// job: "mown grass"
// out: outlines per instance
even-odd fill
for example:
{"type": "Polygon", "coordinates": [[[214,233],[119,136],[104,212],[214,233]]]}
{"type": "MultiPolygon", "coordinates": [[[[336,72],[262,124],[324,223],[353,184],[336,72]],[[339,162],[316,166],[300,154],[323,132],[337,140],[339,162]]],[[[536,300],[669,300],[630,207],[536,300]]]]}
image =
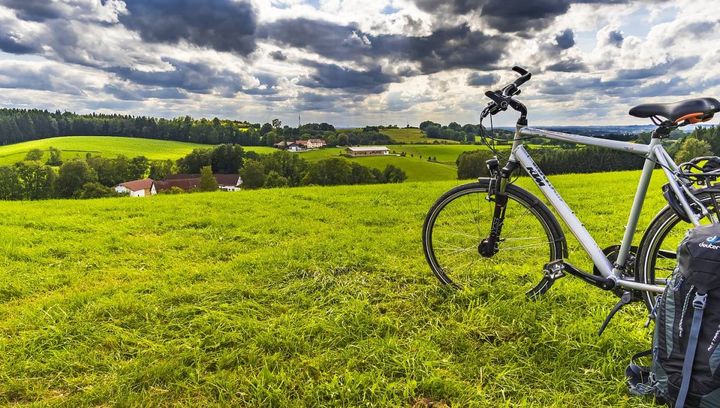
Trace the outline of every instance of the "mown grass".
{"type": "Polygon", "coordinates": [[[426,137],[424,133],[418,128],[400,128],[398,129],[383,129],[379,132],[390,136],[395,142],[402,143],[431,143],[435,141],[439,143],[454,144],[459,143],[455,141],[431,138],[426,137]]]}
{"type": "Polygon", "coordinates": [[[65,160],[77,157],[84,157],[88,153],[108,157],[115,157],[119,155],[124,155],[128,157],[133,157],[141,155],[153,160],[177,159],[182,157],[196,148],[208,147],[207,145],[161,140],[137,138],[101,136],[65,136],[38,140],[3,146],[0,146],[0,165],[10,165],[23,160],[29,150],[38,149],[44,151],[44,159],[49,158],[48,148],[53,147],[62,150],[63,159],[65,160]]]}
{"type": "MultiPolygon", "coordinates": [[[[455,291],[440,286],[430,272],[421,253],[420,231],[425,213],[437,196],[458,182],[435,182],[368,186],[322,187],[93,200],[0,203],[0,238],[2,242],[0,284],[0,403],[10,405],[85,406],[89,405],[292,406],[423,406],[432,402],[481,407],[651,406],[648,402],[627,396],[622,373],[630,355],[649,346],[648,329],[642,328],[643,312],[622,311],[601,339],[594,334],[616,298],[570,278],[559,281],[545,298],[530,303],[507,282],[489,279],[485,286],[455,291]]],[[[603,246],[618,243],[638,172],[553,177],[558,187],[603,246]]],[[[656,176],[641,225],[663,204],[659,194],[661,180],[656,176]]]]}

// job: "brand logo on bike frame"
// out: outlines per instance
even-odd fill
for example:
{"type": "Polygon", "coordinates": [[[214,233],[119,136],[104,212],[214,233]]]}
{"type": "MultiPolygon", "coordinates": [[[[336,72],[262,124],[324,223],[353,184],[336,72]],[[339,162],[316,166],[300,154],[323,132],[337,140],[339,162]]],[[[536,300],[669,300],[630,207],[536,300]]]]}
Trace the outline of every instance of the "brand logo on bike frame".
{"type": "Polygon", "coordinates": [[[527,170],[529,175],[533,178],[538,185],[539,186],[545,186],[545,183],[542,176],[532,167],[526,167],[526,171],[527,170]]]}
{"type": "Polygon", "coordinates": [[[706,239],[706,243],[707,242],[710,244],[716,244],[720,243],[720,236],[716,236],[718,235],[714,236],[713,236],[706,239]]]}

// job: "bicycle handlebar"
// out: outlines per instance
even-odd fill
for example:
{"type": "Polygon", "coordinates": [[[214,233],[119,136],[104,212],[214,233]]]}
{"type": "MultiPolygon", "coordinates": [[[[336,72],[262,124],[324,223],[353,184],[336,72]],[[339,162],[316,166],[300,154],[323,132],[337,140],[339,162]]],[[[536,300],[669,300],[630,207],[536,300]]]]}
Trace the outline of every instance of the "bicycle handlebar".
{"type": "Polygon", "coordinates": [[[517,123],[523,126],[527,124],[526,116],[528,111],[523,104],[512,97],[520,94],[520,86],[530,80],[532,74],[519,66],[515,66],[511,69],[521,75],[511,83],[505,86],[501,90],[491,91],[486,91],[485,95],[492,100],[484,109],[481,116],[481,120],[488,115],[493,115],[506,110],[508,106],[521,113],[521,116],[517,123]]]}

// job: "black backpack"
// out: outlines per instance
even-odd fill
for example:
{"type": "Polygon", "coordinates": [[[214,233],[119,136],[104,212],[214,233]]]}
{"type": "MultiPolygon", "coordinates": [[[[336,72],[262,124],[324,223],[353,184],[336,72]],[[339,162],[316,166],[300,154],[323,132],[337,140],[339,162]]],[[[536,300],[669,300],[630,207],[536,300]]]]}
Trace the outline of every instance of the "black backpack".
{"type": "Polygon", "coordinates": [[[677,252],[678,266],[669,280],[663,294],[658,299],[655,311],[656,316],[652,350],[637,354],[626,371],[631,393],[638,395],[654,395],[659,402],[665,402],[674,407],[720,407],[720,309],[720,223],[693,228],[682,241],[677,252]],[[644,355],[652,355],[652,367],[643,367],[635,364],[634,360],[644,355]]]}

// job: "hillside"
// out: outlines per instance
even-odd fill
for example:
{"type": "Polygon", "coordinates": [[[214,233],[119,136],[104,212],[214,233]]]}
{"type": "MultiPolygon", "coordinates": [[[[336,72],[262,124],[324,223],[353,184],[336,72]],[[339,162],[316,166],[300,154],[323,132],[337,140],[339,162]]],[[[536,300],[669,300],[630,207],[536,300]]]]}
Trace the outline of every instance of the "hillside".
{"type": "MultiPolygon", "coordinates": [[[[571,278],[562,279],[543,300],[531,302],[506,282],[488,279],[488,285],[457,292],[440,287],[426,265],[421,251],[420,232],[424,215],[437,196],[457,182],[323,188],[319,187],[81,201],[0,202],[2,257],[0,276],[0,404],[83,406],[88,405],[301,406],[409,406],[419,402],[444,401],[454,406],[650,406],[626,395],[623,370],[631,354],[649,346],[644,312],[624,310],[600,339],[594,334],[616,299],[571,278]]],[[[552,177],[602,245],[618,243],[638,172],[552,177]],[[608,195],[622,205],[607,207],[608,195]]],[[[641,227],[663,203],[658,192],[663,180],[655,178],[641,227]]],[[[514,271],[541,274],[534,265],[507,265],[514,271]]]]}
{"type": "Polygon", "coordinates": [[[47,151],[51,146],[62,150],[63,159],[69,159],[75,157],[84,157],[87,153],[109,157],[120,155],[131,157],[143,155],[152,160],[177,159],[185,155],[196,148],[208,146],[206,145],[152,139],[100,136],[65,136],[38,140],[3,146],[0,146],[0,165],[9,165],[23,160],[29,150],[38,149],[45,151],[45,158],[47,158],[47,151]]]}

